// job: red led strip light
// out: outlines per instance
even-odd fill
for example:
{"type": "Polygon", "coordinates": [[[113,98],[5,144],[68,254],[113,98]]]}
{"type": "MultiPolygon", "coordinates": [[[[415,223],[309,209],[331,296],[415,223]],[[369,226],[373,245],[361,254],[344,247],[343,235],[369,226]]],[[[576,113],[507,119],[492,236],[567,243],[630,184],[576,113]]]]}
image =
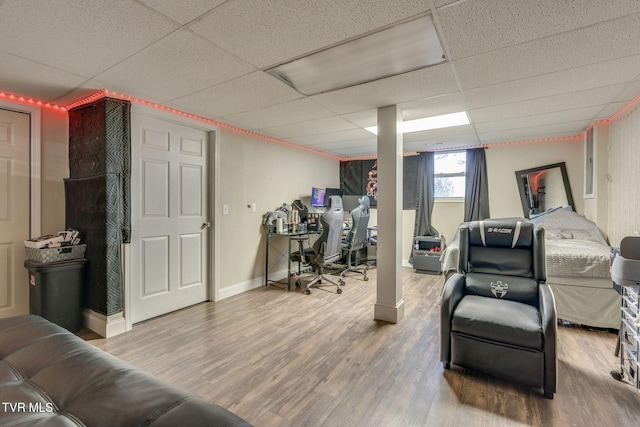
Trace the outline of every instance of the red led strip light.
{"type": "Polygon", "coordinates": [[[0,91],[0,99],[5,99],[9,101],[14,102],[40,107],[66,111],[65,107],[47,102],[40,101],[35,99],[13,94],[0,91]]]}
{"type": "MultiPolygon", "coordinates": [[[[343,161],[375,159],[377,155],[371,155],[347,157],[342,158],[338,156],[326,153],[292,143],[276,138],[264,135],[205,118],[134,97],[106,90],[101,90],[85,98],[65,106],[55,104],[27,97],[0,91],[0,99],[5,99],[12,102],[65,111],[96,101],[105,97],[111,97],[134,102],[164,111],[206,123],[229,130],[283,145],[343,161]]],[[[638,95],[607,119],[597,121],[593,123],[586,129],[574,136],[503,142],[499,143],[440,148],[433,148],[428,150],[405,152],[404,155],[414,155],[423,151],[451,151],[479,147],[489,148],[498,146],[553,142],[558,141],[581,141],[587,131],[599,123],[611,123],[636,106],[640,100],[640,95],[638,95]]]]}
{"type": "Polygon", "coordinates": [[[78,101],[65,107],[67,110],[96,101],[105,97],[110,97],[137,103],[143,105],[198,121],[236,132],[294,148],[340,160],[341,158],[338,156],[326,153],[278,139],[236,127],[220,122],[195,115],[171,108],[135,97],[124,94],[106,90],[102,90],[88,97],[78,101]]]}

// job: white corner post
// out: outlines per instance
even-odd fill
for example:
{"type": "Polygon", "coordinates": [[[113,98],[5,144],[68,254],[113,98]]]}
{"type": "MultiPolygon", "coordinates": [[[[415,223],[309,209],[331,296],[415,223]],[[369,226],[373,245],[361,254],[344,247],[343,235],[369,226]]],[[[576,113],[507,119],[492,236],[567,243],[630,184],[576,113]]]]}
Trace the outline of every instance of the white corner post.
{"type": "Polygon", "coordinates": [[[378,184],[377,189],[377,223],[378,229],[377,270],[377,299],[374,309],[374,319],[397,324],[404,316],[404,301],[402,297],[402,219],[403,177],[403,137],[400,127],[402,120],[399,108],[394,105],[378,108],[377,167],[378,184]]]}

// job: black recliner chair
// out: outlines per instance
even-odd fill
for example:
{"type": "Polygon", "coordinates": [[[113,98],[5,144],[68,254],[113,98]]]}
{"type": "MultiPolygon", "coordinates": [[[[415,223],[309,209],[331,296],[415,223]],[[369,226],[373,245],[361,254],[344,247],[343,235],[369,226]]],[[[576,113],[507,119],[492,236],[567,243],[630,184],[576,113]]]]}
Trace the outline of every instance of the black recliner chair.
{"type": "Polygon", "coordinates": [[[549,287],[545,284],[546,274],[544,230],[525,219],[490,219],[462,224],[459,229],[459,271],[448,279],[443,290],[441,305],[441,360],[446,370],[451,363],[525,385],[543,389],[545,397],[552,399],[557,387],[556,331],[557,323],[554,297],[549,287]]]}

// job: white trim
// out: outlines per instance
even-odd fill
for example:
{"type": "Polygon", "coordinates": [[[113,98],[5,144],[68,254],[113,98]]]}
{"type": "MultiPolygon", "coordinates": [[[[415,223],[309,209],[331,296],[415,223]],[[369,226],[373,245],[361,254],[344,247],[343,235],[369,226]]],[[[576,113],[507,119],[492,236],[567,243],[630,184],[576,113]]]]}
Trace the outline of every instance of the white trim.
{"type": "Polygon", "coordinates": [[[395,306],[389,306],[378,303],[375,304],[374,309],[374,319],[396,324],[404,318],[405,312],[405,303],[402,298],[395,306]]]}
{"type": "Polygon", "coordinates": [[[219,139],[220,133],[217,129],[209,132],[209,175],[210,179],[209,186],[210,193],[209,202],[209,220],[212,225],[210,229],[210,245],[209,258],[211,261],[209,268],[210,290],[209,294],[212,301],[218,301],[221,299],[219,286],[221,279],[220,256],[220,234],[217,226],[218,212],[221,212],[220,183],[220,143],[219,139]]]}
{"type": "Polygon", "coordinates": [[[14,111],[26,113],[30,115],[30,181],[30,237],[36,237],[41,235],[41,217],[42,213],[41,200],[41,109],[37,107],[0,100],[0,107],[14,111]]]}
{"type": "Polygon", "coordinates": [[[465,200],[464,197],[438,197],[434,198],[434,203],[464,203],[465,200]]]}
{"type": "MultiPolygon", "coordinates": [[[[254,289],[264,286],[264,275],[247,281],[236,284],[232,286],[219,289],[216,301],[219,301],[242,293],[254,289]]],[[[287,271],[284,270],[284,274],[286,278],[287,271]]],[[[279,273],[277,273],[271,273],[275,275],[279,273]]]]}
{"type": "Polygon", "coordinates": [[[108,316],[99,313],[87,308],[84,308],[82,313],[84,326],[93,331],[102,337],[109,338],[126,332],[126,324],[123,312],[121,312],[108,316]]]}
{"type": "Polygon", "coordinates": [[[131,265],[130,252],[130,243],[123,243],[121,246],[121,253],[123,289],[123,306],[125,325],[125,331],[130,331],[133,326],[131,319],[132,319],[131,310],[131,304],[128,302],[131,301],[131,283],[130,270],[129,266],[131,265]]]}

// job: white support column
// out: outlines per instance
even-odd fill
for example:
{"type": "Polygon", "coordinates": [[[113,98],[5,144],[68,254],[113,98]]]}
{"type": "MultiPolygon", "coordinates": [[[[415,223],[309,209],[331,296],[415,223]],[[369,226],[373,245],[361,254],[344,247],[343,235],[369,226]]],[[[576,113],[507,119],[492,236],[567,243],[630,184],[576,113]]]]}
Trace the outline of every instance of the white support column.
{"type": "Polygon", "coordinates": [[[404,302],[402,298],[402,276],[401,272],[402,238],[403,158],[403,138],[400,127],[402,120],[398,106],[394,105],[378,109],[377,167],[378,183],[377,191],[378,231],[377,268],[377,299],[374,309],[374,319],[397,324],[404,316],[404,302]]]}

